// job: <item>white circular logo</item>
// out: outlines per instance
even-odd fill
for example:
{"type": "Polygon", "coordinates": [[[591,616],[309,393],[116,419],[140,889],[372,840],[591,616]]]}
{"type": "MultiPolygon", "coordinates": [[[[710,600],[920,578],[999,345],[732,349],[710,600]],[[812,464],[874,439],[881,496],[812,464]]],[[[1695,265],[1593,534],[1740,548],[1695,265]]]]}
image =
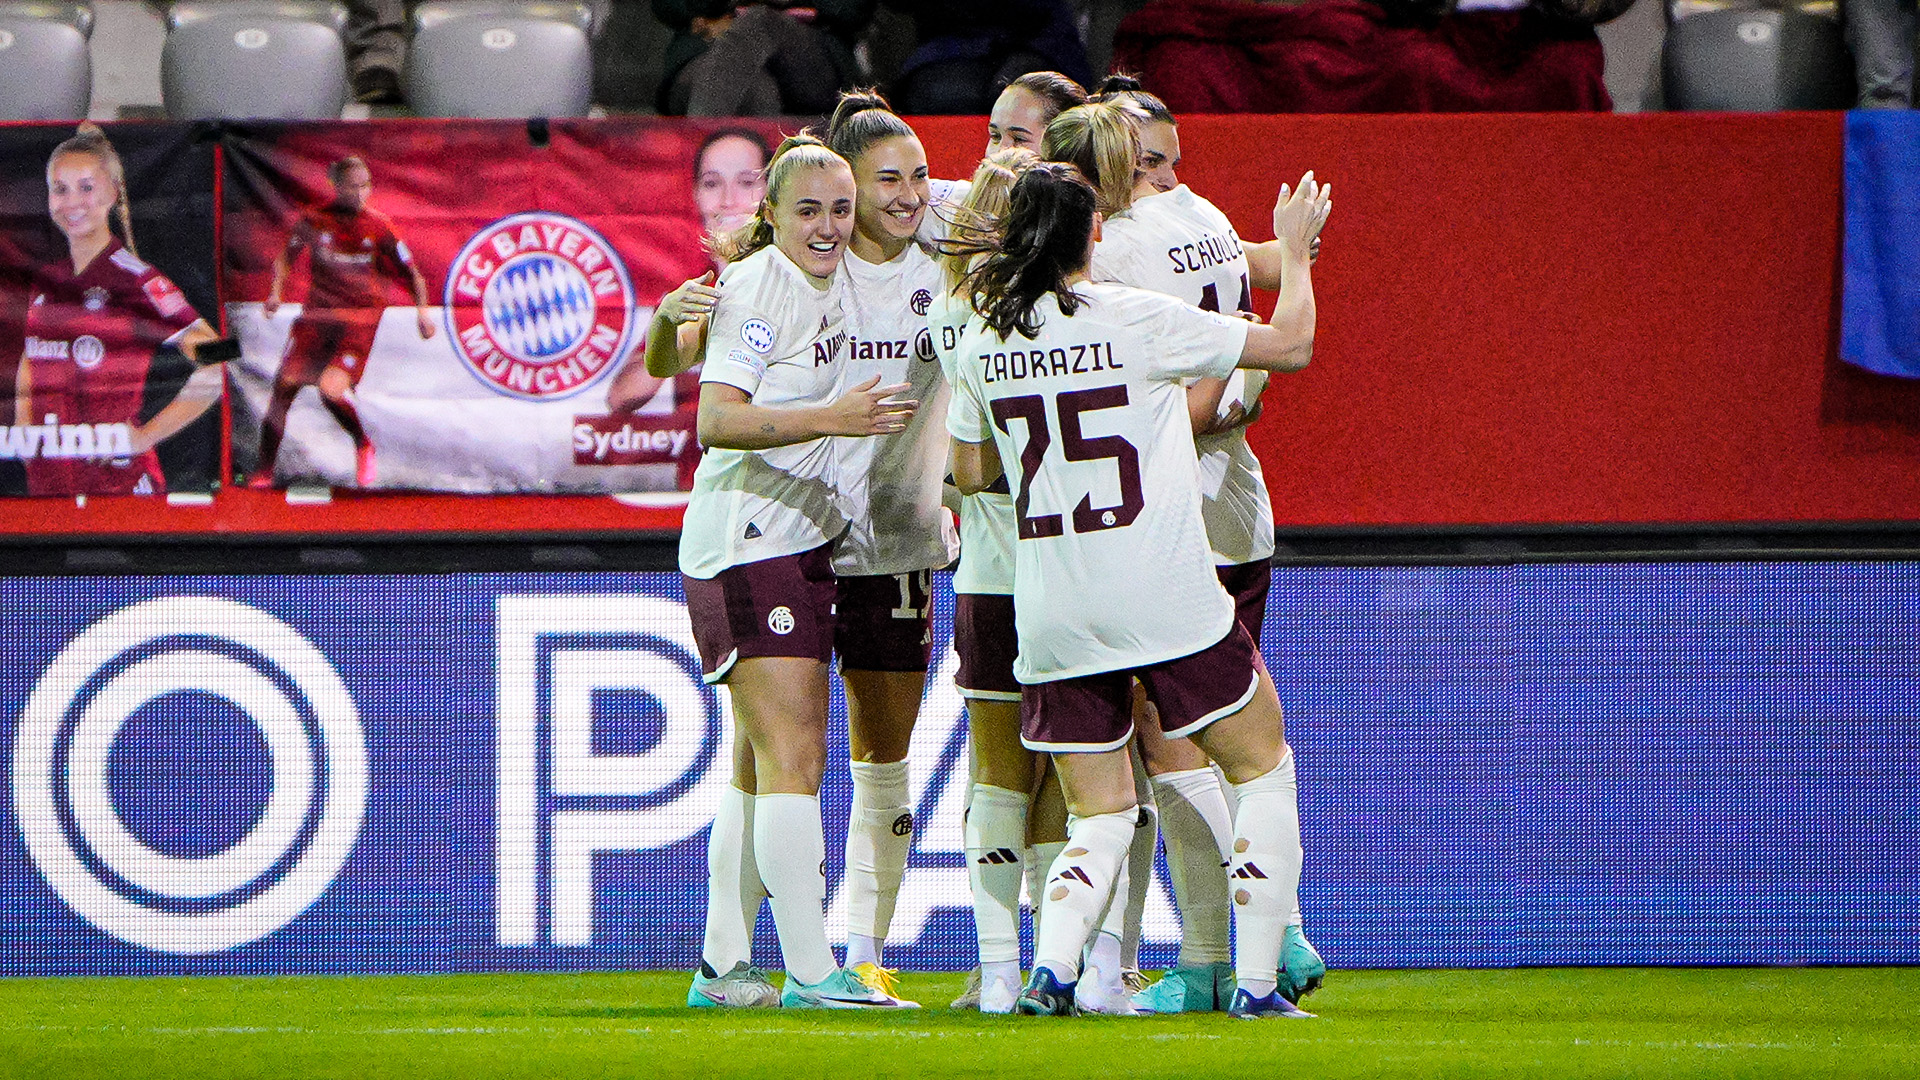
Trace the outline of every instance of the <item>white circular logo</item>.
{"type": "Polygon", "coordinates": [[[517,36],[513,30],[504,27],[487,29],[481,36],[481,41],[484,47],[491,50],[500,51],[512,48],[517,42],[517,36]]]}
{"type": "Polygon", "coordinates": [[[791,633],[795,628],[796,623],[791,609],[785,606],[780,606],[773,609],[769,614],[767,622],[769,628],[773,633],[784,636],[791,633]]]}
{"type": "Polygon", "coordinates": [[[91,335],[84,335],[74,340],[72,353],[75,364],[83,369],[90,370],[99,366],[106,358],[106,348],[100,339],[91,335]]]}
{"type": "Polygon", "coordinates": [[[247,50],[258,50],[266,47],[271,42],[271,37],[268,31],[258,28],[247,28],[236,32],[234,39],[235,43],[239,48],[247,50]]]}
{"type": "Polygon", "coordinates": [[[762,354],[769,353],[775,345],[776,335],[774,328],[764,320],[754,318],[746,321],[741,328],[742,340],[755,351],[762,354]]]}
{"type": "Polygon", "coordinates": [[[1762,43],[1770,39],[1773,34],[1773,27],[1767,22],[1754,20],[1741,23],[1738,28],[1738,33],[1742,40],[1752,44],[1762,43]]]}
{"type": "Polygon", "coordinates": [[[579,220],[558,213],[532,212],[512,215],[485,226],[467,241],[447,275],[444,307],[450,342],[471,373],[496,393],[525,400],[550,400],[571,396],[607,378],[627,355],[637,331],[632,284],[624,263],[606,239],[579,220]]]}
{"type": "Polygon", "coordinates": [[[364,739],[355,707],[333,666],[300,632],[261,610],[222,598],[174,597],[136,603],[93,624],[64,648],[37,682],[20,717],[11,768],[15,811],[30,856],[51,888],[81,917],[115,938],[156,951],[197,955],[225,950],[271,935],[311,906],[332,883],[355,845],[365,809],[367,773],[364,739]],[[271,760],[271,783],[265,807],[242,839],[197,858],[158,851],[130,831],[113,802],[107,762],[117,739],[133,714],[152,701],[183,691],[210,695],[241,711],[260,730],[271,760]]]}
{"type": "Polygon", "coordinates": [[[12,32],[4,30],[0,30],[0,50],[4,50],[10,48],[14,43],[15,37],[12,32]]]}
{"type": "Polygon", "coordinates": [[[98,286],[89,288],[84,292],[83,305],[87,311],[96,312],[104,309],[109,299],[109,295],[107,290],[98,286]]]}

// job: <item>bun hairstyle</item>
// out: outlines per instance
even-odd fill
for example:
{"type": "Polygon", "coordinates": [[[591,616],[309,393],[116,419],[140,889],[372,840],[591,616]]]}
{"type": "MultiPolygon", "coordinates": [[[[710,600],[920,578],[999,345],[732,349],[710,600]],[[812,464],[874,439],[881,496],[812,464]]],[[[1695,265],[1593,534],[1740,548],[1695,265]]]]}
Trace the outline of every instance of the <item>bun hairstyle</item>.
{"type": "Polygon", "coordinates": [[[950,209],[951,236],[935,245],[940,252],[942,264],[946,270],[948,289],[954,289],[979,257],[999,248],[999,228],[1008,212],[1012,188],[1020,175],[1040,161],[1039,156],[1026,147],[1007,147],[993,153],[981,161],[971,179],[968,194],[959,206],[950,209]]]}
{"type": "Polygon", "coordinates": [[[1009,209],[998,246],[964,281],[973,308],[1004,341],[1016,330],[1029,340],[1037,336],[1041,323],[1034,310],[1041,297],[1053,293],[1063,314],[1071,316],[1085,300],[1070,289],[1066,279],[1084,269],[1093,232],[1096,198],[1094,190],[1071,164],[1040,162],[1020,174],[1012,189],[1009,209]]]}
{"type": "Polygon", "coordinates": [[[707,247],[714,256],[726,262],[737,262],[774,242],[771,208],[783,201],[795,175],[804,169],[851,168],[845,160],[814,135],[803,133],[787,137],[774,152],[767,167],[766,192],[751,221],[736,231],[707,238],[707,247]]]}
{"type": "Polygon", "coordinates": [[[1018,88],[1040,97],[1049,104],[1048,122],[1060,113],[1077,106],[1086,104],[1089,99],[1087,93],[1075,80],[1058,72],[1050,71],[1029,72],[1012,80],[1007,85],[1007,89],[1018,88]]]}
{"type": "Polygon", "coordinates": [[[1119,103],[1107,101],[1075,107],[1060,114],[1047,127],[1042,144],[1043,159],[1073,164],[1092,185],[1099,196],[1099,211],[1110,217],[1131,207],[1139,157],[1139,147],[1134,118],[1119,103]]]}
{"type": "Polygon", "coordinates": [[[1113,102],[1138,113],[1146,121],[1177,125],[1177,119],[1162,99],[1144,90],[1138,77],[1131,74],[1115,72],[1105,80],[1091,100],[1100,103],[1113,102]]]}
{"type": "Polygon", "coordinates": [[[48,176],[50,181],[54,162],[65,155],[86,154],[95,158],[114,186],[115,192],[114,216],[118,217],[121,227],[123,243],[128,251],[138,257],[132,230],[128,196],[123,163],[101,127],[91,121],[80,123],[73,135],[56,146],[48,160],[48,176]]]}
{"type": "Polygon", "coordinates": [[[875,144],[888,138],[901,137],[916,138],[914,130],[893,111],[886,99],[875,89],[850,90],[842,94],[827,124],[825,141],[832,150],[851,163],[875,144]]]}

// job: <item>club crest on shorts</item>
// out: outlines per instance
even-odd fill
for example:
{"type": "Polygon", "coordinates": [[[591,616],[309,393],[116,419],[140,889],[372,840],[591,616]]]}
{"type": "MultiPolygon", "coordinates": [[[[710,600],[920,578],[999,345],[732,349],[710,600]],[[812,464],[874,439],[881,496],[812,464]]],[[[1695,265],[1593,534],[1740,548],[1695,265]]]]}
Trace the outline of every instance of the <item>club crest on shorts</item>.
{"type": "Polygon", "coordinates": [[[474,377],[501,395],[536,401],[566,398],[602,381],[617,368],[632,346],[637,324],[631,279],[621,257],[601,235],[578,220],[558,213],[532,212],[505,217],[482,228],[469,239],[448,271],[444,307],[451,345],[474,377]]]}
{"type": "Polygon", "coordinates": [[[773,608],[768,616],[767,623],[770,630],[775,634],[784,636],[789,634],[795,629],[796,621],[790,608],[784,605],[773,608]]]}

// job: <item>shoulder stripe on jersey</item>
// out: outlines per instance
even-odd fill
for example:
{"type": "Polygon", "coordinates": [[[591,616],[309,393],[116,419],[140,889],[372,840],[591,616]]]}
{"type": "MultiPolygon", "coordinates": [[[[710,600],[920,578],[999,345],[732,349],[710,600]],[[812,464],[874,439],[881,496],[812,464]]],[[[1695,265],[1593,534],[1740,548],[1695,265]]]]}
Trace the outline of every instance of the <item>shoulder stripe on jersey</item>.
{"type": "Polygon", "coordinates": [[[123,247],[117,250],[110,256],[110,260],[116,265],[132,274],[138,275],[146,273],[150,267],[123,247]]]}

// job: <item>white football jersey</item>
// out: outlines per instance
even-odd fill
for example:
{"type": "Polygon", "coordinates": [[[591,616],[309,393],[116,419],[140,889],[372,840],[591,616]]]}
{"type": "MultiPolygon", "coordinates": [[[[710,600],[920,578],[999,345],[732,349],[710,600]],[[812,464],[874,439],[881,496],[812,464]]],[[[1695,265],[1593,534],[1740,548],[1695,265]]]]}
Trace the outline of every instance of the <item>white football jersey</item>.
{"type": "Polygon", "coordinates": [[[1238,318],[1203,311],[1161,294],[1106,283],[1075,286],[1086,302],[1068,319],[1049,294],[1034,309],[1043,322],[1036,340],[1015,333],[1004,341],[977,319],[969,323],[959,343],[950,431],[969,443],[994,440],[1015,497],[1016,613],[1019,648],[1014,674],[1027,684],[1146,666],[1192,654],[1219,642],[1231,627],[1235,608],[1215,574],[1201,514],[1198,467],[1185,400],[1185,383],[1204,377],[1228,378],[1244,349],[1249,324],[1238,318]]]}
{"type": "Polygon", "coordinates": [[[963,204],[971,189],[971,180],[942,180],[934,179],[929,181],[931,201],[916,232],[916,238],[922,244],[931,245],[952,235],[951,220],[956,208],[963,204]]]}
{"type": "Polygon", "coordinates": [[[882,385],[911,384],[906,396],[920,403],[904,432],[879,436],[835,439],[839,483],[849,502],[851,526],[835,546],[834,569],[840,575],[895,574],[947,566],[958,552],[959,540],[941,498],[948,451],[945,422],[950,389],[934,351],[926,316],[943,283],[943,270],[918,244],[909,244],[903,254],[884,264],[870,264],[849,251],[841,265],[848,284],[846,299],[848,342],[841,375],[843,393],[878,375],[882,385]]]}
{"type": "MultiPolygon", "coordinates": [[[[1106,222],[1089,271],[1094,278],[1162,292],[1209,311],[1252,311],[1249,270],[1243,247],[1228,218],[1212,204],[1182,185],[1168,192],[1137,199],[1130,210],[1106,222]]],[[[1274,552],[1274,522],[1270,496],[1258,461],[1247,442],[1244,426],[1195,440],[1201,463],[1204,516],[1217,565],[1234,565],[1270,559],[1274,552]]],[[[1250,409],[1258,395],[1247,398],[1245,376],[1238,376],[1222,398],[1222,411],[1235,400],[1250,409]]]]}
{"type": "MultiPolygon", "coordinates": [[[[962,498],[960,517],[960,561],[952,577],[955,594],[1014,594],[1014,555],[1015,529],[1012,498],[1004,475],[991,489],[962,498]]],[[[974,313],[966,299],[944,291],[937,295],[928,316],[934,346],[950,384],[953,380],[961,336],[974,313]]]]}
{"type": "MultiPolygon", "coordinates": [[[[843,310],[844,266],[824,289],[771,244],[726,268],[720,279],[721,296],[713,311],[701,379],[746,390],[754,404],[770,408],[826,405],[838,396],[847,335],[843,310]]],[[[834,439],[825,437],[765,450],[707,449],[698,466],[684,519],[679,552],[680,569],[691,578],[710,578],[732,566],[803,552],[836,538],[846,529],[849,509],[838,487],[834,439]]]]}

